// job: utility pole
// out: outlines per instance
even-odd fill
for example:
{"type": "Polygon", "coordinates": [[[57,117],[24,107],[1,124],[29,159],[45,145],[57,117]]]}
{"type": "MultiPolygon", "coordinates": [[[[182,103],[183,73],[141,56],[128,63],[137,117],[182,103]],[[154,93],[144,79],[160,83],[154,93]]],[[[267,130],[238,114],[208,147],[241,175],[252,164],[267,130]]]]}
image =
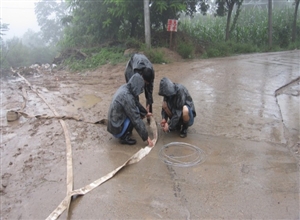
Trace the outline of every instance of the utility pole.
{"type": "Polygon", "coordinates": [[[144,0],[144,18],[145,34],[145,42],[148,49],[152,48],[151,47],[151,41],[150,24],[150,19],[149,4],[149,0],[144,0]]]}
{"type": "Polygon", "coordinates": [[[269,49],[273,48],[272,47],[272,0],[268,0],[268,35],[269,49]]]}

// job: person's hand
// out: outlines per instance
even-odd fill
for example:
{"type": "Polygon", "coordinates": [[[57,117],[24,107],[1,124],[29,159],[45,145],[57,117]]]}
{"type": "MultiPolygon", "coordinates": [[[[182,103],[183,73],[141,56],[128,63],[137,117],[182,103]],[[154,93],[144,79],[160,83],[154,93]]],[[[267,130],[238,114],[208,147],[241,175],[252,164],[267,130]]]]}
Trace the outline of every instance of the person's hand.
{"type": "Polygon", "coordinates": [[[162,119],[161,123],[161,127],[164,127],[166,122],[168,122],[164,119],[162,119]]]}
{"type": "Polygon", "coordinates": [[[150,110],[150,106],[149,103],[146,107],[147,112],[151,111],[150,110]]]}
{"type": "Polygon", "coordinates": [[[162,129],[163,129],[164,132],[169,132],[169,128],[168,123],[165,123],[162,129]]]}
{"type": "Polygon", "coordinates": [[[149,138],[151,137],[148,137],[147,143],[148,141],[148,146],[153,147],[154,145],[153,141],[149,138]]]}

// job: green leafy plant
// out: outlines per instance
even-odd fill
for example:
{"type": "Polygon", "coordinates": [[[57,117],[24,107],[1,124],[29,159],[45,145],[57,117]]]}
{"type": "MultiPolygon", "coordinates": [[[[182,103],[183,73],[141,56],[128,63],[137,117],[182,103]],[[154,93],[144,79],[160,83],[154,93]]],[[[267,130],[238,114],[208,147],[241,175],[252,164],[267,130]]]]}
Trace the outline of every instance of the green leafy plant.
{"type": "Polygon", "coordinates": [[[64,61],[64,65],[68,66],[70,70],[75,71],[81,71],[87,69],[94,69],[98,67],[109,63],[113,65],[114,65],[121,62],[125,62],[128,58],[123,55],[123,49],[116,47],[107,47],[103,48],[98,48],[98,49],[97,53],[95,49],[88,49],[82,50],[86,53],[89,54],[87,58],[82,60],[75,59],[77,58],[73,56],[72,56],[68,58],[64,61]]]}
{"type": "MultiPolygon", "coordinates": [[[[209,15],[205,16],[199,14],[192,18],[182,16],[180,20],[179,31],[186,33],[194,42],[198,42],[199,44],[204,46],[205,50],[201,57],[207,58],[205,57],[227,56],[233,54],[250,53],[264,51],[269,51],[268,42],[268,12],[266,8],[258,8],[245,7],[241,11],[235,26],[232,30],[231,35],[231,41],[225,43],[224,38],[224,31],[226,27],[226,19],[209,15]]],[[[289,7],[284,7],[282,8],[274,8],[272,18],[273,16],[273,35],[272,33],[273,42],[272,51],[279,51],[285,49],[294,48],[292,49],[300,48],[300,40],[298,40],[294,43],[291,42],[291,28],[293,12],[293,8],[289,7]]],[[[298,36],[300,35],[299,21],[297,24],[298,36]]]]}
{"type": "Polygon", "coordinates": [[[194,53],[194,46],[190,43],[181,42],[181,44],[180,42],[177,48],[177,51],[181,57],[185,59],[190,58],[192,58],[194,53]]]}
{"type": "Polygon", "coordinates": [[[157,49],[145,49],[143,50],[145,54],[152,63],[157,63],[159,64],[164,63],[168,63],[169,61],[164,58],[164,53],[161,51],[157,49]]]}

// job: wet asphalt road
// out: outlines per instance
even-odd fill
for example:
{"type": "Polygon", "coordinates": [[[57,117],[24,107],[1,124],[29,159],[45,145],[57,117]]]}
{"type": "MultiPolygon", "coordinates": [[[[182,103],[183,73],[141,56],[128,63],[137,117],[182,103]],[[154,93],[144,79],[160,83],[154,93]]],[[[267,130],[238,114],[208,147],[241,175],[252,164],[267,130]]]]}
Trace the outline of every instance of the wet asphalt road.
{"type": "MultiPolygon", "coordinates": [[[[139,163],[126,168],[111,180],[74,203],[71,215],[72,219],[107,219],[295,219],[299,219],[299,78],[300,74],[299,69],[300,51],[290,51],[289,52],[245,55],[227,58],[188,62],[190,71],[182,70],[180,65],[155,65],[156,79],[154,100],[161,100],[157,93],[160,78],[167,72],[170,80],[186,85],[194,99],[197,111],[195,123],[189,130],[188,137],[182,140],[176,132],[165,134],[159,130],[159,140],[150,154],[139,163]],[[167,150],[165,146],[173,142],[185,142],[196,147],[202,151],[192,150],[186,147],[171,149],[172,144],[167,150]],[[190,165],[198,158],[201,163],[194,165],[190,165]],[[162,150],[170,157],[162,157],[162,150]],[[176,157],[175,161],[169,158],[176,157]]],[[[115,140],[111,140],[108,144],[118,150],[114,153],[110,152],[110,157],[114,162],[103,159],[103,164],[111,164],[115,167],[123,151],[115,140]]],[[[154,116],[158,123],[160,119],[160,101],[154,103],[154,116]]]]}
{"type": "MultiPolygon", "coordinates": [[[[159,129],[159,137],[156,145],[149,154],[138,163],[126,167],[111,179],[87,194],[72,201],[68,219],[300,219],[299,192],[299,146],[300,50],[286,52],[243,55],[230,57],[154,65],[156,73],[153,110],[155,122],[160,123],[160,112],[162,97],[158,96],[159,80],[164,76],[169,77],[173,82],[182,83],[188,88],[194,100],[197,112],[194,124],[188,131],[187,138],[181,139],[178,132],[164,133],[159,129]],[[178,147],[180,141],[189,144],[178,147]]],[[[59,204],[65,196],[66,188],[65,149],[63,135],[59,124],[52,120],[44,121],[19,119],[22,126],[16,125],[4,124],[6,130],[4,153],[2,157],[4,171],[10,174],[10,182],[5,189],[5,198],[3,209],[8,219],[45,219],[59,204]],[[17,151],[12,164],[4,157],[11,154],[8,148],[17,151]],[[26,126],[34,126],[28,131],[26,126]],[[30,137],[25,135],[29,131],[30,137]]],[[[80,188],[105,175],[124,163],[127,159],[145,145],[134,131],[133,135],[139,142],[134,146],[122,146],[107,133],[104,127],[67,121],[73,149],[74,189],[80,188]]],[[[109,87],[99,90],[100,84],[92,77],[87,84],[82,83],[81,90],[90,94],[73,93],[77,85],[55,80],[55,91],[47,90],[43,91],[49,101],[52,96],[59,98],[51,102],[62,112],[68,108],[60,103],[68,101],[69,106],[71,98],[77,100],[70,111],[80,111],[87,116],[101,116],[106,113],[109,103],[103,97],[110,96],[113,88],[109,87]],[[79,94],[91,98],[93,103],[85,109],[80,102],[79,94]],[[72,91],[72,94],[59,94],[64,91],[72,91]],[[99,105],[105,110],[99,113],[99,105]],[[94,102],[99,102],[95,107],[94,102]]],[[[111,80],[119,80],[118,73],[112,73],[111,80]]],[[[34,106],[43,106],[31,98],[34,106]]],[[[66,212],[59,218],[66,219],[66,212]]],[[[46,112],[47,106],[40,109],[46,112]]],[[[121,75],[124,69],[119,69],[121,75]]],[[[23,101],[20,95],[19,102],[23,101]]]]}

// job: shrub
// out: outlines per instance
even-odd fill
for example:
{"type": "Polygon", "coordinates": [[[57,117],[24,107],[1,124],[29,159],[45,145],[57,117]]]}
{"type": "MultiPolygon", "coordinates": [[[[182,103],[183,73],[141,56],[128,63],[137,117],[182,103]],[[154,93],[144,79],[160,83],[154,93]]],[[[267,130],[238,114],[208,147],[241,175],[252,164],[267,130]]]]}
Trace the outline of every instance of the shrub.
{"type": "Polygon", "coordinates": [[[288,50],[291,50],[300,49],[300,38],[299,40],[295,42],[291,42],[288,46],[288,50]]]}
{"type": "Polygon", "coordinates": [[[159,64],[164,63],[168,63],[168,60],[165,59],[164,54],[163,52],[158,50],[159,49],[144,49],[142,50],[146,52],[144,52],[147,57],[151,62],[151,63],[155,63],[159,64]]]}
{"type": "Polygon", "coordinates": [[[133,38],[128,38],[125,43],[127,49],[128,48],[140,48],[142,47],[142,43],[138,40],[133,38]]]}
{"type": "Polygon", "coordinates": [[[247,53],[259,52],[259,50],[257,46],[250,43],[231,43],[232,51],[232,53],[238,54],[247,53]]]}
{"type": "Polygon", "coordinates": [[[187,58],[192,58],[194,53],[194,48],[192,44],[190,43],[180,42],[177,48],[177,50],[178,54],[182,56],[182,58],[186,59],[187,58]]]}
{"type": "Polygon", "coordinates": [[[220,53],[219,49],[215,48],[211,48],[207,50],[206,53],[208,57],[217,57],[221,56],[221,51],[220,53]]]}
{"type": "Polygon", "coordinates": [[[118,47],[106,47],[98,50],[97,54],[96,51],[92,49],[93,50],[86,49],[83,51],[88,52],[93,52],[84,60],[79,60],[72,56],[68,58],[64,61],[64,64],[68,66],[70,70],[76,71],[80,71],[86,69],[94,69],[102,65],[109,63],[114,65],[121,62],[125,62],[128,58],[123,55],[123,49],[118,47]]]}

